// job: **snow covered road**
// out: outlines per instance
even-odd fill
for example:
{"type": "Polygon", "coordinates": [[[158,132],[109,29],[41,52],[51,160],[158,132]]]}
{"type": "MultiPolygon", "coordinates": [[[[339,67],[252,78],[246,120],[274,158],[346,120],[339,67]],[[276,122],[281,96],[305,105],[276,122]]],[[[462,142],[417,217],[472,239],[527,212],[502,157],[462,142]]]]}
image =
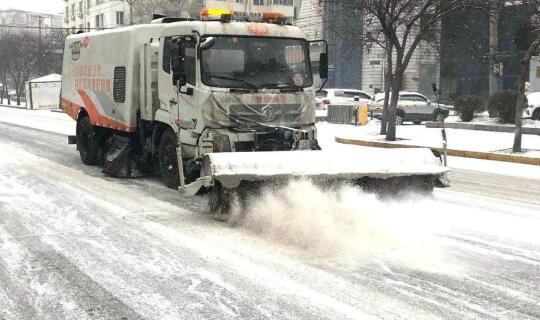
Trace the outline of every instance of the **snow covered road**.
{"type": "Polygon", "coordinates": [[[287,187],[285,195],[269,196],[253,204],[251,217],[234,224],[214,221],[208,214],[204,197],[185,200],[153,179],[120,180],[103,177],[99,168],[83,166],[73,146],[67,146],[65,136],[0,123],[0,315],[0,319],[423,319],[539,319],[540,312],[540,181],[508,177],[470,171],[453,172],[453,188],[436,191],[432,199],[409,198],[398,201],[383,202],[352,190],[337,190],[337,196],[326,194],[304,183],[287,187]]]}

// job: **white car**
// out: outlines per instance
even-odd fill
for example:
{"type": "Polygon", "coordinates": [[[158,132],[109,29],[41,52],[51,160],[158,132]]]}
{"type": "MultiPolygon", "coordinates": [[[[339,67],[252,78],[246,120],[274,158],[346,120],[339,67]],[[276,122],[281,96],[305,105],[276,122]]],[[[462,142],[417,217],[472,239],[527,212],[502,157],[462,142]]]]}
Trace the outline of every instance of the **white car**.
{"type": "MultiPolygon", "coordinates": [[[[398,108],[396,118],[396,124],[400,125],[409,120],[415,124],[420,124],[424,121],[433,121],[442,122],[449,116],[449,109],[444,105],[431,102],[427,97],[417,92],[408,92],[402,91],[398,101],[398,108]]],[[[375,118],[381,118],[385,95],[383,92],[375,95],[369,105],[369,109],[375,118]]]]}
{"type": "Polygon", "coordinates": [[[533,120],[540,120],[540,92],[535,92],[533,93],[532,93],[527,96],[528,102],[528,107],[524,112],[524,117],[529,118],[533,120]]]}
{"type": "Polygon", "coordinates": [[[372,97],[368,94],[363,91],[354,89],[324,89],[316,93],[318,94],[316,96],[317,110],[327,110],[328,105],[349,105],[368,104],[372,97]]]}

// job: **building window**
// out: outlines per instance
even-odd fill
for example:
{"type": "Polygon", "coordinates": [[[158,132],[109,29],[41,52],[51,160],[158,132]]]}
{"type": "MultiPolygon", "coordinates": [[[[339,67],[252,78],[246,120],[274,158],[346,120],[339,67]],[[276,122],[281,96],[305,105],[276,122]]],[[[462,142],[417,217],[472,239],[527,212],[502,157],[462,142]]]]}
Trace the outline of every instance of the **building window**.
{"type": "Polygon", "coordinates": [[[270,5],[271,4],[277,5],[292,6],[293,4],[293,0],[268,0],[268,4],[270,5]]]}
{"type": "Polygon", "coordinates": [[[253,4],[256,5],[264,5],[264,0],[253,0],[253,4]]]}
{"type": "Polygon", "coordinates": [[[100,14],[95,16],[95,27],[98,28],[103,28],[104,26],[104,14],[100,14]]]}
{"type": "Polygon", "coordinates": [[[117,11],[116,14],[116,24],[119,25],[124,25],[124,12],[122,11],[117,11]]]}

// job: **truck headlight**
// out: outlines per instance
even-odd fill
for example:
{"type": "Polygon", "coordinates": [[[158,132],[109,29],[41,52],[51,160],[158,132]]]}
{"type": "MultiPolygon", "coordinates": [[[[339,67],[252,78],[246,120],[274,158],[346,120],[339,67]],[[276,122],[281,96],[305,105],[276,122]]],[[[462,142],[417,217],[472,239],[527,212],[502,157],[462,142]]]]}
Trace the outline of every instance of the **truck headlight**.
{"type": "Polygon", "coordinates": [[[230,152],[232,151],[229,137],[227,135],[219,134],[217,135],[213,135],[212,139],[213,147],[213,152],[216,153],[226,152],[230,152]]]}

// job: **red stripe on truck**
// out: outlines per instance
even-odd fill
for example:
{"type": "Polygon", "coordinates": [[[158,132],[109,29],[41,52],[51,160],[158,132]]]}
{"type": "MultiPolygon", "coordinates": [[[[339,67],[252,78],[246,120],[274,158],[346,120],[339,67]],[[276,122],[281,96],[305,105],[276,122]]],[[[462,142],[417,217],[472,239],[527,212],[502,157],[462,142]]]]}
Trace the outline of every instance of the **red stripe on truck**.
{"type": "MultiPolygon", "coordinates": [[[[125,124],[101,114],[99,112],[91,98],[82,90],[78,90],[78,92],[81,97],[84,104],[84,107],[88,114],[90,119],[91,124],[102,127],[109,128],[121,131],[130,132],[134,132],[137,130],[135,127],[131,127],[125,124]]],[[[68,114],[75,120],[77,121],[80,110],[82,107],[75,103],[66,99],[62,99],[62,109],[68,114]]]]}

